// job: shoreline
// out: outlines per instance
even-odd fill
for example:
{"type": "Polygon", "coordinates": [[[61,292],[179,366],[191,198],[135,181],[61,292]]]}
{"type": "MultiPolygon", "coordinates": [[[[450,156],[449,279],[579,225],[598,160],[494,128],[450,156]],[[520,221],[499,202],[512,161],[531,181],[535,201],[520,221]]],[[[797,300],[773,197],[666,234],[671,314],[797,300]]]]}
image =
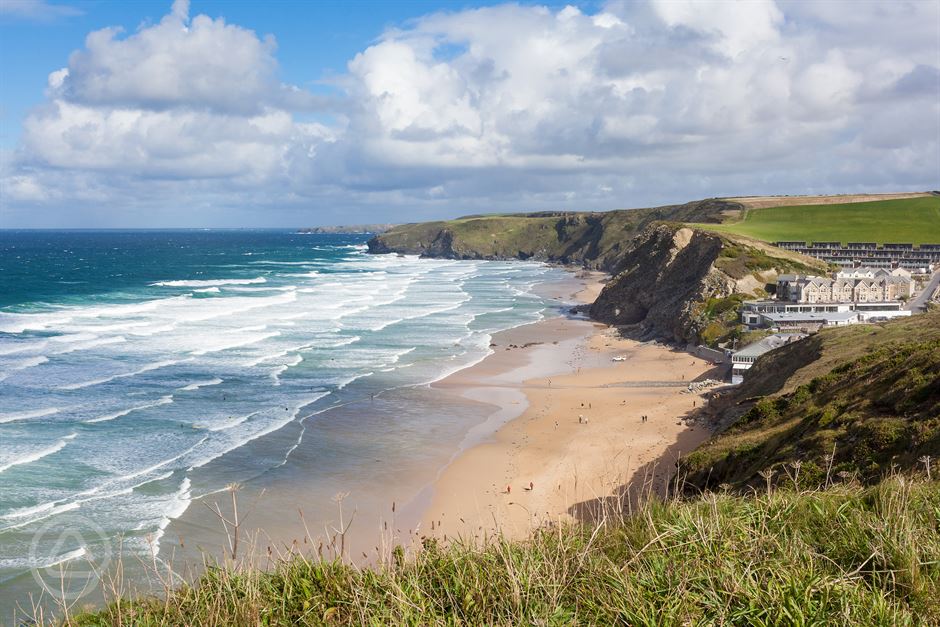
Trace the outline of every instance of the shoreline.
{"type": "MultiPolygon", "coordinates": [[[[714,366],[705,360],[669,346],[621,338],[614,328],[582,318],[556,317],[493,335],[493,353],[476,365],[453,374],[431,386],[460,398],[487,403],[493,408],[487,420],[471,429],[450,461],[410,506],[420,512],[419,537],[483,540],[496,534],[519,539],[544,524],[584,521],[615,508],[629,507],[629,485],[637,480],[647,490],[669,476],[676,457],[695,448],[710,435],[704,427],[686,426],[682,419],[703,404],[704,392],[688,393],[687,383],[704,377],[714,366]]],[[[578,275],[583,284],[574,296],[581,302],[592,302],[603,285],[597,276],[578,275]]]]}

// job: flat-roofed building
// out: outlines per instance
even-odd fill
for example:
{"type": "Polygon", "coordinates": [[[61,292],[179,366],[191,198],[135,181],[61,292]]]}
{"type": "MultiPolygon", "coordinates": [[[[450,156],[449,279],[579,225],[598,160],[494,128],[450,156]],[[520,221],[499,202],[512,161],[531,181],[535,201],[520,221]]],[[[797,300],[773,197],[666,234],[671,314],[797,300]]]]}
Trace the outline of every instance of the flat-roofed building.
{"type": "Polygon", "coordinates": [[[799,312],[777,313],[769,313],[761,314],[763,325],[772,328],[783,330],[795,330],[808,333],[818,331],[821,327],[838,326],[846,326],[859,323],[860,319],[858,312],[850,311],[848,312],[817,312],[805,313],[799,312]]]}
{"type": "Polygon", "coordinates": [[[732,354],[732,383],[737,384],[742,382],[745,374],[759,357],[773,350],[806,337],[804,333],[781,333],[769,336],[748,345],[732,354]]]}

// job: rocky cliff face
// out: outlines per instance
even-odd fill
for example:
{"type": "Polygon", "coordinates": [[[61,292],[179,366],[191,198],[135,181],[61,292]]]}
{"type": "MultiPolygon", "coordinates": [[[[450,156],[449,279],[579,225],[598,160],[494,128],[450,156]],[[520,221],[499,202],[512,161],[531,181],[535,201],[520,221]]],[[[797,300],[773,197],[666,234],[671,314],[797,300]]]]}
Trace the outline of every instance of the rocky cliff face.
{"type": "Polygon", "coordinates": [[[576,265],[615,273],[621,270],[623,255],[631,249],[631,239],[652,223],[664,220],[687,222],[718,222],[726,212],[740,210],[739,204],[716,199],[708,199],[674,206],[598,213],[592,212],[546,212],[527,214],[484,216],[471,216],[455,220],[402,225],[373,238],[368,244],[371,253],[398,253],[457,259],[532,259],[576,265]]]}
{"type": "Polygon", "coordinates": [[[696,342],[701,331],[707,323],[700,305],[710,298],[724,298],[734,293],[736,280],[714,267],[723,247],[723,238],[713,234],[665,225],[658,225],[648,229],[635,240],[633,248],[622,260],[623,270],[610,281],[590,309],[593,318],[610,324],[632,326],[643,335],[656,336],[682,342],[696,342]]]}
{"type": "Polygon", "coordinates": [[[643,337],[655,337],[683,343],[714,343],[738,333],[737,307],[742,299],[765,296],[780,272],[822,273],[826,268],[818,262],[754,241],[735,238],[672,224],[659,223],[649,227],[632,241],[631,249],[620,260],[621,271],[610,280],[590,309],[590,315],[597,320],[624,327],[643,337]]]}

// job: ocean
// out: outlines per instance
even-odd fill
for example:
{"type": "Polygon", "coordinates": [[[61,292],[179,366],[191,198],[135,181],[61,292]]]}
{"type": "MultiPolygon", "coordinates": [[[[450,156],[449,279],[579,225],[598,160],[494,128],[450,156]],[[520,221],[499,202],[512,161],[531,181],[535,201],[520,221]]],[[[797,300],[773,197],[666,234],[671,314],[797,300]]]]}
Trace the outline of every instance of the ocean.
{"type": "MultiPolygon", "coordinates": [[[[307,460],[303,478],[314,494],[319,480],[326,494],[339,479],[353,488],[376,474],[362,470],[376,458],[385,458],[390,482],[396,467],[435,445],[448,455],[478,417],[423,404],[421,391],[433,382],[485,358],[494,332],[539,320],[560,306],[539,293],[538,286],[562,278],[564,271],[537,263],[433,260],[407,256],[366,254],[365,236],[309,235],[273,230],[82,231],[7,231],[0,231],[0,611],[9,608],[12,596],[42,586],[49,570],[113,551],[118,538],[121,551],[148,563],[165,558],[164,535],[169,525],[198,501],[231,485],[272,481],[295,455],[307,460]],[[382,402],[376,412],[342,410],[382,402]]],[[[371,490],[382,494],[381,476],[371,490]]]]}

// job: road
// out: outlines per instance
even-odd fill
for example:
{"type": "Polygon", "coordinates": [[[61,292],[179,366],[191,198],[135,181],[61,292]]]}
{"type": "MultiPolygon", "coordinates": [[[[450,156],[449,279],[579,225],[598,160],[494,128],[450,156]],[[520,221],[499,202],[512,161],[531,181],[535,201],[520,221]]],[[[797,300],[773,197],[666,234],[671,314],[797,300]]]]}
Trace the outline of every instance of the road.
{"type": "Polygon", "coordinates": [[[914,313],[920,313],[926,310],[926,303],[930,297],[940,285],[940,268],[933,273],[931,279],[923,291],[915,298],[910,301],[906,308],[910,310],[914,313]]]}

